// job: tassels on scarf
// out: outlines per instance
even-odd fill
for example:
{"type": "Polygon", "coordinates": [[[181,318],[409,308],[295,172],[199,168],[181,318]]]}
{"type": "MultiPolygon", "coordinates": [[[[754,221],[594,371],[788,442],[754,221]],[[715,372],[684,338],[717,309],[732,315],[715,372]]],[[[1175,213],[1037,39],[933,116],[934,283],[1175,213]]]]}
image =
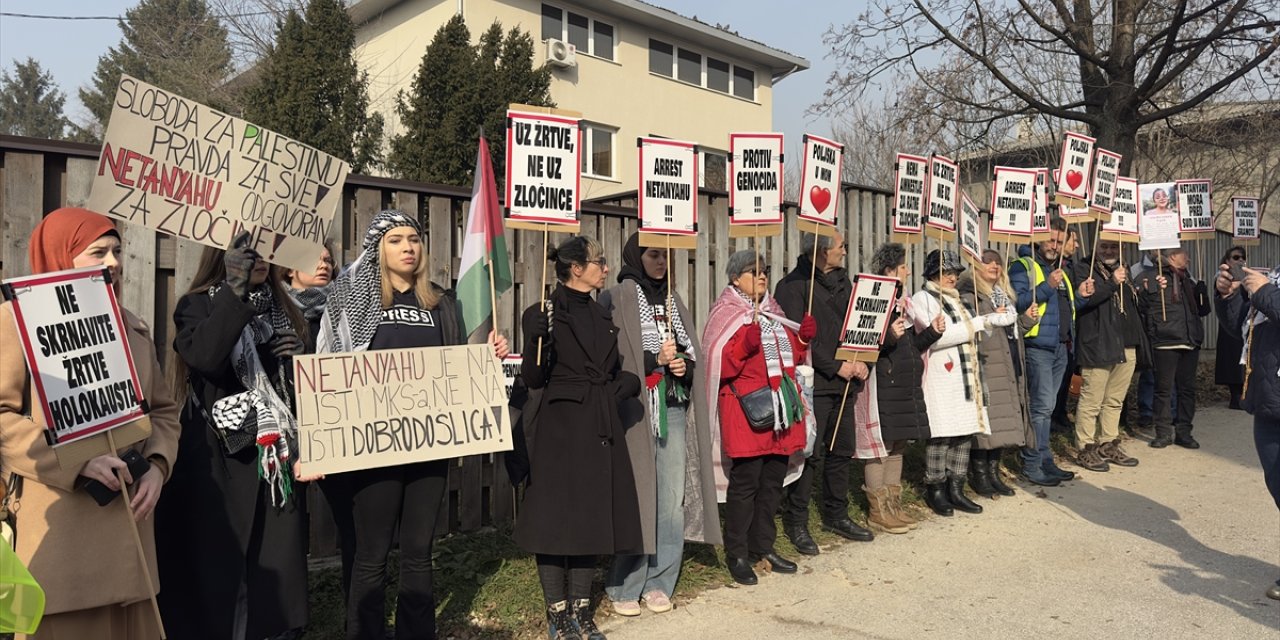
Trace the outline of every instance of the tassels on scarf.
{"type": "Polygon", "coordinates": [[[774,431],[779,432],[786,429],[803,418],[804,411],[797,383],[790,373],[784,370],[777,382],[773,388],[774,413],[775,419],[774,431]]]}
{"type": "Polygon", "coordinates": [[[261,434],[257,440],[259,477],[268,483],[272,505],[278,507],[285,505],[293,494],[293,484],[289,466],[289,454],[287,446],[281,446],[280,435],[276,433],[261,434]]]}
{"type": "MultiPolygon", "coordinates": [[[[669,398],[679,403],[687,403],[690,396],[688,385],[682,384],[662,369],[649,373],[645,379],[645,384],[648,400],[651,430],[656,439],[666,439],[668,432],[668,422],[667,411],[669,398]]],[[[676,357],[684,357],[683,353],[676,357]]]]}

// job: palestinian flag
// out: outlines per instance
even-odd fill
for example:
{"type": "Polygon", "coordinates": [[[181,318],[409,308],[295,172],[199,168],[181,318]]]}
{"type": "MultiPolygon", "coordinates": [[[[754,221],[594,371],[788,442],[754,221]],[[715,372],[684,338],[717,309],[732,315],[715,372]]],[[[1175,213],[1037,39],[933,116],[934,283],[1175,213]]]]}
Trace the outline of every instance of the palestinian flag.
{"type": "Polygon", "coordinates": [[[512,277],[505,239],[502,210],[499,203],[491,159],[486,138],[480,135],[473,189],[463,242],[460,269],[461,274],[456,291],[462,308],[464,332],[469,335],[486,323],[493,312],[491,300],[512,287],[512,277]],[[488,271],[492,269],[492,282],[488,271]],[[495,289],[491,295],[490,286],[495,289]]]}

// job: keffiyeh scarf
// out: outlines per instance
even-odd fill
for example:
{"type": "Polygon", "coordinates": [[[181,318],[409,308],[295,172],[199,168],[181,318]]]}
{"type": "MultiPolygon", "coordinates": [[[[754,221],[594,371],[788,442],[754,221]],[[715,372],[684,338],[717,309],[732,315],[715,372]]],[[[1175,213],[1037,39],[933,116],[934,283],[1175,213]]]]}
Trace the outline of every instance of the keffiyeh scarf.
{"type": "MultiPolygon", "coordinates": [[[[1244,384],[1242,395],[1247,394],[1248,384],[1252,369],[1253,328],[1268,321],[1268,317],[1264,314],[1258,313],[1257,307],[1251,307],[1248,312],[1241,328],[1241,335],[1244,339],[1244,342],[1240,364],[1246,367],[1244,384]]],[[[1280,266],[1276,266],[1269,275],[1270,284],[1280,287],[1280,266]]],[[[1277,371],[1277,377],[1280,377],[1280,371],[1277,371]]]]}
{"type": "Polygon", "coordinates": [[[319,320],[324,313],[329,287],[327,285],[320,287],[313,287],[305,289],[296,289],[290,286],[285,290],[302,313],[303,317],[310,322],[319,320]]]}
{"type": "MultiPolygon", "coordinates": [[[[785,327],[770,314],[758,313],[755,319],[761,330],[762,350],[766,363],[768,378],[773,397],[775,422],[774,431],[779,432],[789,427],[803,417],[803,406],[800,400],[799,389],[795,380],[795,362],[793,348],[785,327]]],[[[750,305],[752,301],[735,287],[734,291],[745,304],[750,305]]]]}
{"type": "Polygon", "coordinates": [[[329,288],[317,346],[317,353],[351,352],[365,350],[371,341],[382,318],[381,292],[382,288],[379,257],[379,245],[384,235],[393,228],[408,226],[421,235],[421,227],[415,219],[402,211],[384,210],[375,215],[366,231],[361,253],[354,262],[335,279],[329,288]]]}
{"type": "MultiPolygon", "coordinates": [[[[686,378],[677,378],[666,373],[665,368],[661,368],[646,375],[645,383],[649,407],[651,428],[655,438],[665,438],[667,434],[667,398],[680,402],[688,402],[690,384],[686,378]]],[[[636,283],[641,330],[642,348],[647,353],[658,354],[665,339],[665,326],[660,327],[654,315],[653,305],[648,302],[643,288],[636,283]]],[[[668,297],[666,310],[677,345],[683,350],[685,360],[696,361],[696,355],[672,296],[668,297]]]]}

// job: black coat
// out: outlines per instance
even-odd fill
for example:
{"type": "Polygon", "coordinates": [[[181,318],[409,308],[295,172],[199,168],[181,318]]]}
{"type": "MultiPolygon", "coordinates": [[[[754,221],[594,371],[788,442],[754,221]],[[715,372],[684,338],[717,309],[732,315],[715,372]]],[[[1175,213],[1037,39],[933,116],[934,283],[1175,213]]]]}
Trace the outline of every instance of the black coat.
{"type": "MultiPolygon", "coordinates": [[[[887,444],[898,440],[928,439],[930,435],[929,422],[922,383],[924,371],[923,354],[942,337],[931,325],[918,334],[908,322],[907,332],[901,340],[894,340],[891,332],[887,332],[875,368],[878,406],[882,441],[887,444]]],[[[896,321],[900,314],[895,311],[890,322],[896,321]]]]}
{"type": "MultiPolygon", "coordinates": [[[[300,505],[303,486],[295,486],[294,497],[284,509],[273,507],[257,467],[257,447],[251,446],[229,456],[204,416],[218,399],[244,391],[229,360],[232,348],[255,311],[224,286],[213,298],[203,291],[182,296],[174,312],[176,352],[188,367],[192,393],[181,413],[180,456],[156,509],[157,556],[161,583],[160,606],[168,635],[176,639],[231,638],[238,590],[243,580],[248,584],[248,638],[270,637],[307,624],[307,533],[304,509],[300,505]]],[[[267,349],[258,350],[265,372],[274,379],[280,364],[267,349]]]]}
{"type": "MultiPolygon", "coordinates": [[[[1244,343],[1239,331],[1247,315],[1249,298],[1246,292],[1241,288],[1238,295],[1243,296],[1242,304],[1236,305],[1240,317],[1221,319],[1215,347],[1215,385],[1242,385],[1245,377],[1244,368],[1240,361],[1244,343]],[[1227,331],[1222,328],[1228,325],[1235,327],[1235,331],[1227,331]]],[[[1223,301],[1219,298],[1217,304],[1220,310],[1223,301]]]]}
{"type": "MultiPolygon", "coordinates": [[[[550,295],[553,313],[551,342],[543,346],[541,367],[537,363],[537,340],[527,340],[520,377],[532,392],[523,412],[523,429],[528,442],[530,465],[527,489],[515,529],[516,544],[528,552],[559,555],[643,554],[639,506],[619,406],[622,401],[636,402],[641,380],[620,367],[616,327],[607,311],[588,296],[586,306],[562,285],[550,295]]],[[[524,311],[525,336],[530,334],[529,326],[540,310],[536,303],[524,311]]]]}
{"type": "MultiPolygon", "coordinates": [[[[1076,361],[1081,368],[1102,368],[1125,362],[1125,347],[1137,347],[1141,325],[1139,302],[1132,287],[1117,285],[1112,276],[1114,269],[1097,260],[1092,276],[1095,284],[1095,293],[1084,300],[1077,313],[1077,334],[1079,338],[1075,345],[1076,361]],[[1124,297],[1122,313],[1120,297],[1124,297]]],[[[1091,260],[1083,260],[1072,277],[1073,283],[1082,283],[1091,276],[1088,271],[1091,260]]]]}
{"type": "MultiPolygon", "coordinates": [[[[847,382],[836,374],[843,363],[835,358],[843,328],[844,318],[852,291],[852,284],[846,269],[838,268],[826,273],[816,272],[816,284],[813,288],[812,314],[818,326],[818,332],[810,349],[812,365],[815,370],[814,395],[842,395],[847,382]]],[[[797,260],[796,267],[777,283],[774,297],[790,320],[800,323],[808,308],[808,299],[813,262],[808,254],[802,254],[797,260]]],[[[853,378],[849,387],[850,402],[863,385],[862,381],[853,378]]]]}
{"type": "Polygon", "coordinates": [[[1251,414],[1273,420],[1280,420],[1280,377],[1276,376],[1280,368],[1280,288],[1273,284],[1267,284],[1257,290],[1247,303],[1239,293],[1225,300],[1218,299],[1217,310],[1221,331],[1226,331],[1242,339],[1241,324],[1232,320],[1246,314],[1251,307],[1268,320],[1255,325],[1251,335],[1252,352],[1250,356],[1251,371],[1248,387],[1242,399],[1242,407],[1251,414]]]}
{"type": "Polygon", "coordinates": [[[1177,277],[1167,268],[1163,271],[1168,281],[1168,287],[1162,291],[1157,280],[1158,273],[1144,272],[1141,287],[1146,312],[1147,329],[1152,348],[1167,346],[1187,345],[1198,348],[1203,345],[1204,329],[1202,318],[1212,312],[1204,283],[1196,281],[1189,276],[1177,277]],[[1180,287],[1177,300],[1174,296],[1174,287],[1180,287]]]}

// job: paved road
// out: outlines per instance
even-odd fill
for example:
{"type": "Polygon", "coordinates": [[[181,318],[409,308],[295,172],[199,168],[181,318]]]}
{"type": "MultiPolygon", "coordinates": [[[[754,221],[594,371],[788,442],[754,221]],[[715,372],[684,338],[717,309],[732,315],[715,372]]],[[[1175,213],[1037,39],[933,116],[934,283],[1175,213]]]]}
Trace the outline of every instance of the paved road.
{"type": "Polygon", "coordinates": [[[1266,492],[1252,444],[1251,419],[1243,413],[1214,408],[1200,411],[1197,436],[1204,447],[1195,452],[1176,447],[1155,451],[1136,441],[1125,448],[1142,462],[1138,467],[1097,474],[1062,465],[1086,476],[1037,496],[1021,489],[1016,497],[984,502],[985,514],[932,519],[910,535],[881,535],[871,544],[845,544],[802,562],[800,575],[766,575],[758,586],[716,588],[669,613],[630,619],[612,618],[606,628],[610,640],[649,638],[779,638],[790,640],[817,638],[1087,638],[1094,639],[1151,638],[1280,639],[1280,602],[1267,599],[1263,592],[1280,574],[1280,515],[1266,492]]]}

